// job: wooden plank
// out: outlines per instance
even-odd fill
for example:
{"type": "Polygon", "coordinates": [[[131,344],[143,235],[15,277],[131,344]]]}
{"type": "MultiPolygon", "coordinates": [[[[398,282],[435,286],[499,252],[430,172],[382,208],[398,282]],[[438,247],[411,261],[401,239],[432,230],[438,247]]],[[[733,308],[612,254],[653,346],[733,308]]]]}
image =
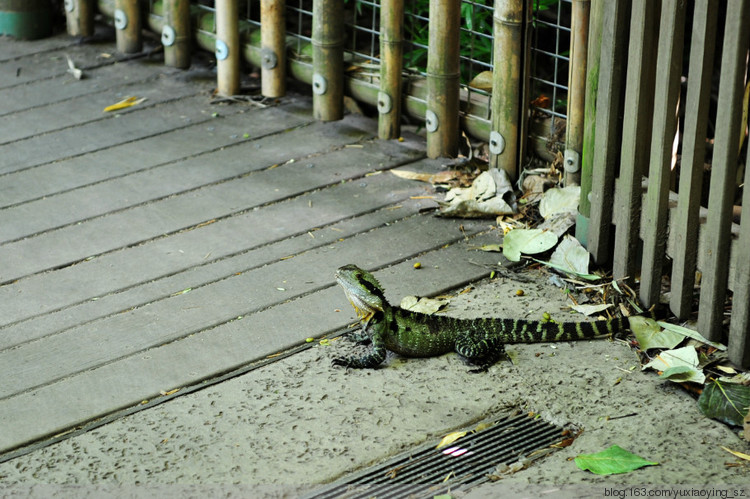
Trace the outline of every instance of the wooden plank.
{"type": "Polygon", "coordinates": [[[695,3],[690,54],[687,92],[685,106],[685,122],[684,126],[678,202],[676,212],[670,223],[670,234],[673,234],[674,247],[672,257],[671,291],[670,306],[673,313],[681,318],[686,318],[692,311],[698,243],[699,216],[705,153],[705,143],[709,110],[718,13],[719,8],[716,0],[703,0],[695,3]]]}
{"type": "Polygon", "coordinates": [[[750,22],[750,10],[744,0],[729,0],[721,63],[722,73],[720,81],[716,128],[706,229],[707,237],[702,252],[706,254],[706,264],[702,274],[698,323],[698,328],[707,339],[721,342],[724,304],[728,279],[730,236],[739,144],[741,113],[734,112],[741,107],[744,87],[745,60],[750,32],[746,28],[750,22]]]}
{"type": "Polygon", "coordinates": [[[601,44],[601,57],[599,63],[599,76],[596,106],[596,146],[593,152],[592,185],[589,197],[591,204],[587,248],[597,262],[601,264],[610,260],[611,227],[613,215],[613,194],[616,174],[620,152],[622,128],[621,121],[624,86],[623,78],[625,67],[630,7],[629,1],[603,2],[603,14],[601,44]]]}
{"type": "Polygon", "coordinates": [[[192,121],[219,111],[210,105],[207,97],[196,84],[195,95],[172,100],[158,105],[150,105],[144,103],[121,115],[113,114],[104,120],[33,137],[4,145],[0,149],[0,156],[4,159],[0,164],[0,174],[11,172],[81,155],[170,131],[190,126],[192,121]],[[82,142],[80,137],[87,137],[86,141],[82,142]]]}
{"type": "Polygon", "coordinates": [[[677,130],[677,108],[681,84],[686,5],[685,0],[664,0],[661,5],[662,10],[659,32],[659,45],[656,64],[656,84],[655,88],[653,122],[647,191],[644,209],[645,219],[641,273],[640,300],[647,307],[658,303],[661,292],[662,268],[667,240],[667,224],[672,154],[672,148],[677,130]]]}
{"type": "Polygon", "coordinates": [[[37,275],[0,287],[0,319],[3,324],[11,324],[31,317],[107,295],[161,277],[172,275],[188,268],[231,256],[246,250],[299,234],[305,234],[316,226],[334,223],[350,216],[370,212],[399,201],[423,188],[419,183],[417,188],[409,181],[395,179],[391,174],[369,177],[363,187],[363,181],[343,184],[309,193],[287,201],[266,206],[261,210],[248,210],[200,227],[103,255],[51,273],[37,275]],[[354,212],[345,211],[342,202],[351,198],[360,199],[354,212]],[[297,216],[281,225],[278,221],[287,210],[293,210],[297,216]]]}
{"type": "MultiPolygon", "coordinates": [[[[7,431],[0,433],[0,450],[7,450],[64,430],[94,418],[157,396],[160,391],[185,386],[230,370],[303,341],[306,335],[317,337],[342,327],[352,320],[352,313],[335,311],[349,306],[339,289],[332,286],[333,280],[330,270],[345,261],[334,248],[327,254],[325,267],[318,266],[310,275],[324,290],[265,310],[248,318],[232,321],[161,347],[140,353],[40,388],[5,399],[0,406],[0,422],[7,431]]],[[[401,279],[408,292],[424,294],[438,293],[484,276],[488,272],[478,264],[493,265],[498,256],[480,252],[473,254],[470,261],[466,257],[467,246],[480,245],[497,239],[492,235],[436,250],[419,256],[425,268],[412,272],[408,283],[401,279]],[[438,265],[439,278],[428,268],[438,265]],[[412,285],[418,279],[423,285],[412,285]]],[[[288,282],[299,282],[296,276],[301,267],[290,259],[285,271],[278,274],[279,278],[287,278],[288,282]]],[[[363,264],[380,262],[379,266],[388,265],[388,260],[373,253],[369,259],[362,258],[355,259],[363,264]]],[[[393,271],[402,276],[411,266],[413,261],[406,261],[393,271]]],[[[399,243],[405,239],[402,234],[399,243]]]]}
{"type": "MultiPolygon", "coordinates": [[[[224,182],[90,220],[0,246],[0,258],[6,265],[0,272],[0,282],[6,283],[31,274],[73,264],[125,246],[131,246],[204,224],[267,204],[296,196],[304,192],[336,183],[374,171],[390,168],[419,157],[422,153],[397,142],[366,143],[357,152],[357,161],[352,161],[350,152],[345,149],[332,152],[311,168],[301,168],[294,162],[224,182]],[[49,252],[49,247],[54,247],[57,251],[49,252]]],[[[269,151],[272,157],[255,149],[253,144],[245,143],[223,151],[222,161],[247,163],[257,161],[264,166],[289,160],[285,150],[269,151]]]]}
{"type": "MultiPolygon", "coordinates": [[[[0,352],[0,364],[3,368],[3,382],[0,388],[0,399],[60,380],[66,377],[154,348],[243,317],[250,323],[254,322],[251,314],[316,291],[331,282],[331,275],[338,266],[357,261],[372,267],[439,248],[485,229],[487,225],[482,221],[463,222],[454,220],[413,217],[318,249],[247,271],[240,269],[220,280],[143,306],[0,352]],[[367,248],[380,247],[376,256],[367,255],[367,248]]],[[[254,355],[254,348],[246,352],[254,355]]]]}
{"type": "Polygon", "coordinates": [[[288,160],[325,152],[334,147],[341,147],[348,143],[371,136],[367,131],[350,127],[338,127],[340,134],[330,135],[321,124],[284,131],[311,122],[306,118],[269,109],[246,118],[241,128],[253,138],[248,140],[236,139],[230,146],[124,176],[115,176],[111,179],[53,196],[45,196],[39,199],[0,211],[0,242],[12,241],[143,204],[229,180],[288,160]],[[246,160],[250,150],[253,154],[252,162],[246,160]],[[242,146],[243,150],[238,153],[231,149],[242,146]],[[309,137],[315,137],[314,142],[308,143],[309,137]],[[206,168],[207,164],[217,165],[213,168],[206,168]]]}
{"type": "Polygon", "coordinates": [[[632,281],[635,277],[641,204],[641,179],[646,170],[650,142],[651,118],[653,103],[654,69],[652,50],[657,29],[656,22],[658,18],[658,3],[648,0],[634,0],[631,16],[628,62],[625,96],[625,107],[620,168],[620,174],[618,179],[614,206],[615,230],[615,245],[613,261],[613,278],[618,279],[628,278],[632,281]]]}
{"type": "Polygon", "coordinates": [[[40,45],[38,49],[31,48],[32,53],[25,53],[14,57],[6,55],[6,45],[7,39],[4,39],[0,56],[0,89],[7,89],[20,85],[57,76],[66,75],[69,68],[66,55],[70,56],[78,68],[86,70],[105,65],[110,65],[133,57],[115,53],[110,46],[103,47],[97,44],[64,43],[60,44],[53,40],[51,49],[44,49],[44,45],[40,45]],[[102,53],[110,49],[106,57],[102,53]]]}
{"type": "Polygon", "coordinates": [[[161,240],[152,244],[115,253],[86,263],[88,269],[77,266],[27,279],[0,289],[0,293],[7,302],[6,308],[13,311],[9,324],[0,327],[0,350],[10,348],[84,324],[133,309],[164,298],[189,288],[196,288],[235,274],[239,270],[254,269],[300,253],[332,244],[341,239],[410,217],[435,205],[431,200],[409,199],[410,195],[424,193],[419,185],[407,186],[390,175],[376,179],[368,196],[355,206],[347,205],[352,210],[320,210],[313,218],[297,216],[279,229],[277,221],[290,213],[299,213],[309,209],[309,204],[334,207],[338,197],[350,195],[346,186],[337,186],[303,196],[280,209],[281,205],[266,208],[231,224],[216,223],[210,226],[212,231],[197,230],[173,236],[181,239],[169,242],[161,240]],[[159,260],[158,256],[175,248],[191,248],[180,253],[180,259],[159,260]],[[257,237],[244,237],[237,227],[253,227],[257,237]],[[244,240],[247,248],[240,250],[237,240],[244,240]],[[159,262],[165,263],[162,268],[156,268],[159,262]]]}
{"type": "MultiPolygon", "coordinates": [[[[255,140],[259,137],[254,135],[247,139],[243,136],[247,125],[260,110],[256,108],[239,105],[218,107],[221,116],[213,117],[212,113],[206,112],[192,118],[190,125],[99,150],[84,155],[53,162],[3,175],[0,184],[0,208],[49,196],[119,176],[158,166],[170,162],[213,151],[244,140],[255,140]],[[108,168],[100,168],[105,163],[108,168]]],[[[264,119],[278,120],[277,113],[289,113],[300,117],[305,116],[310,119],[308,107],[303,99],[289,98],[282,105],[261,111],[264,119]]]]}
{"type": "Polygon", "coordinates": [[[112,85],[103,91],[69,99],[49,105],[16,112],[4,118],[13,121],[14,126],[5,130],[0,140],[0,146],[32,137],[86,124],[96,125],[100,122],[122,119],[125,115],[140,112],[143,108],[151,107],[201,93],[197,88],[180,81],[154,72],[140,80],[125,82],[119,85],[112,85]],[[147,99],[142,103],[133,107],[124,109],[115,113],[103,113],[104,108],[130,96],[147,99]]]}
{"type": "Polygon", "coordinates": [[[0,101],[0,116],[41,107],[75,98],[107,92],[110,88],[140,82],[149,77],[158,77],[162,75],[175,75],[175,71],[167,69],[161,69],[138,62],[124,62],[96,67],[86,71],[84,79],[76,80],[68,73],[38,80],[4,89],[3,94],[4,98],[0,101]]]}
{"type": "Polygon", "coordinates": [[[3,43],[0,52],[0,62],[27,57],[34,54],[64,49],[80,44],[78,40],[65,34],[58,34],[53,36],[34,41],[33,43],[23,40],[18,40],[12,37],[4,36],[2,40],[3,43]]]}
{"type": "MultiPolygon", "coordinates": [[[[734,282],[734,294],[732,300],[732,311],[727,352],[729,360],[736,365],[744,369],[750,368],[750,187],[743,190],[740,236],[735,249],[736,259],[734,282]]],[[[750,168],[745,169],[745,185],[750,186],[750,168]]],[[[750,148],[749,150],[745,165],[750,165],[750,148]]]]}

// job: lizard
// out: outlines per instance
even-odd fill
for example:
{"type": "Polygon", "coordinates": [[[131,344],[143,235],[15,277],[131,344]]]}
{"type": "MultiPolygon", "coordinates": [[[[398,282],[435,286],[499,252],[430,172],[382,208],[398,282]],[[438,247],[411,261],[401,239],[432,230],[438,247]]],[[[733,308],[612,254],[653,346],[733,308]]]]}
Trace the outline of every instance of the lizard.
{"type": "Polygon", "coordinates": [[[624,317],[586,322],[561,322],[500,318],[465,319],[414,312],[389,304],[378,280],[371,273],[352,264],[340,267],[335,274],[336,282],[341,286],[360,319],[360,331],[349,335],[350,339],[360,343],[370,342],[372,346],[370,352],[358,357],[338,357],[333,359],[333,365],[355,368],[375,368],[384,361],[388,350],[407,357],[431,357],[454,351],[470,363],[479,366],[476,371],[485,371],[504,355],[504,343],[515,343],[560,342],[589,339],[630,329],[628,318],[624,317]]]}

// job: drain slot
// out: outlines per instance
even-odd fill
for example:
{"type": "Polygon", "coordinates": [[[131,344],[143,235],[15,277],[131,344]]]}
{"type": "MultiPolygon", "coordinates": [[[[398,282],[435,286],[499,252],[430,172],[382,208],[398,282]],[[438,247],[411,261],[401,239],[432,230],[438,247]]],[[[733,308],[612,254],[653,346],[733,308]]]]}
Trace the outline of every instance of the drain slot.
{"type": "Polygon", "coordinates": [[[536,450],[543,449],[563,440],[562,429],[544,421],[522,414],[508,416],[495,422],[488,428],[468,435],[447,446],[437,449],[435,443],[425,445],[390,459],[385,462],[344,478],[312,493],[305,499],[344,498],[348,499],[422,497],[430,497],[450,490],[454,491],[487,481],[487,475],[493,472],[498,465],[509,464],[536,450]]]}

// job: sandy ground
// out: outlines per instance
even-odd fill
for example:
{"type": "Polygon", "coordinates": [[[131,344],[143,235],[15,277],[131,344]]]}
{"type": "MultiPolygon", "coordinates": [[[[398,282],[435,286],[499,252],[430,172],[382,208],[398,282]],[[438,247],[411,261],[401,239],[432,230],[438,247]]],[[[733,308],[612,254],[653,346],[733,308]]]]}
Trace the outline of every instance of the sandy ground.
{"type": "MultiPolygon", "coordinates": [[[[331,367],[331,359],[359,348],[341,338],[326,346],[320,345],[222,383],[129,416],[89,432],[0,464],[0,492],[39,496],[121,495],[123,491],[185,497],[210,493],[213,497],[257,495],[296,497],[312,485],[332,481],[352,471],[517,405],[559,425],[574,425],[584,430],[573,444],[497,482],[485,484],[469,492],[468,497],[494,497],[507,494],[520,497],[637,497],[659,486],[691,485],[708,496],[749,494],[750,477],[750,466],[727,466],[738,461],[720,446],[750,453],[750,446],[739,438],[737,431],[701,415],[694,399],[681,388],[640,370],[636,355],[625,342],[602,340],[558,344],[510,345],[506,348],[514,362],[499,362],[486,373],[475,374],[454,354],[428,359],[404,359],[390,354],[384,366],[376,370],[349,370],[331,367]],[[578,454],[600,452],[614,443],[658,464],[627,474],[603,477],[577,469],[572,459],[578,454]]],[[[487,315],[538,318],[545,310],[558,320],[580,320],[581,316],[565,311],[565,295],[549,283],[546,274],[525,271],[520,281],[510,275],[481,283],[452,301],[448,313],[466,318],[487,315]]]]}

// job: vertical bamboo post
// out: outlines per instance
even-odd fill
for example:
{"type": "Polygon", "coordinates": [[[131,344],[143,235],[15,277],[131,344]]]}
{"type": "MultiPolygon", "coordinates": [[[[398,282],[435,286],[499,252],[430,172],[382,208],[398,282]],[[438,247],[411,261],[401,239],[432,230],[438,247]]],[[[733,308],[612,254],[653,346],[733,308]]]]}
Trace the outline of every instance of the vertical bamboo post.
{"type": "Polygon", "coordinates": [[[382,0],[380,14],[381,29],[380,42],[381,65],[380,70],[380,91],[378,95],[377,105],[379,113],[379,138],[384,139],[391,139],[400,137],[401,102],[402,98],[402,88],[403,44],[404,0],[382,0]]]}
{"type": "Polygon", "coordinates": [[[573,0],[572,7],[572,12],[568,93],[566,136],[566,142],[564,158],[565,180],[566,185],[581,184],[581,158],[583,146],[584,124],[584,112],[586,85],[590,0],[573,0]]]}
{"type": "Polygon", "coordinates": [[[141,16],[139,0],[115,0],[114,22],[116,30],[116,43],[118,51],[124,53],[136,53],[142,51],[141,24],[141,16]]]}
{"type": "Polygon", "coordinates": [[[750,9],[746,0],[729,0],[727,4],[727,13],[723,44],[717,110],[717,119],[707,217],[705,228],[706,236],[701,250],[705,256],[702,272],[698,322],[698,329],[708,340],[721,341],[723,316],[728,279],[732,214],[738,155],[742,113],[737,111],[741,105],[744,87],[743,82],[745,71],[750,19],[750,9]]]}
{"type": "Polygon", "coordinates": [[[162,29],[161,40],[164,47],[164,54],[165,64],[169,66],[184,69],[189,67],[191,63],[190,46],[190,4],[189,0],[164,0],[164,19],[165,23],[162,29]]]}
{"type": "Polygon", "coordinates": [[[343,45],[344,41],[343,0],[313,0],[313,24],[312,35],[313,57],[313,75],[312,79],[313,101],[313,114],[316,119],[323,121],[340,120],[343,116],[343,45]]]}
{"type": "Polygon", "coordinates": [[[427,155],[431,158],[442,156],[454,157],[458,154],[459,120],[459,53],[460,0],[430,0],[429,7],[430,14],[427,69],[427,94],[426,105],[427,155]]]}
{"type": "Polygon", "coordinates": [[[261,75],[262,95],[269,97],[280,97],[284,95],[286,90],[286,59],[285,30],[285,0],[261,0],[261,75]]]}
{"type": "Polygon", "coordinates": [[[490,103],[492,122],[489,144],[490,150],[490,166],[505,170],[511,178],[518,178],[519,141],[521,133],[522,111],[526,107],[520,105],[522,90],[522,76],[524,72],[525,62],[523,42],[524,0],[495,0],[493,17],[494,45],[492,94],[490,103]]]}
{"type": "Polygon", "coordinates": [[[237,0],[216,0],[215,4],[216,10],[216,47],[217,69],[217,91],[219,95],[229,96],[238,94],[240,90],[240,51],[238,5],[237,0]]]}
{"type": "Polygon", "coordinates": [[[72,36],[92,36],[94,33],[94,0],[65,0],[64,4],[66,13],[67,29],[68,34],[72,36]]]}

